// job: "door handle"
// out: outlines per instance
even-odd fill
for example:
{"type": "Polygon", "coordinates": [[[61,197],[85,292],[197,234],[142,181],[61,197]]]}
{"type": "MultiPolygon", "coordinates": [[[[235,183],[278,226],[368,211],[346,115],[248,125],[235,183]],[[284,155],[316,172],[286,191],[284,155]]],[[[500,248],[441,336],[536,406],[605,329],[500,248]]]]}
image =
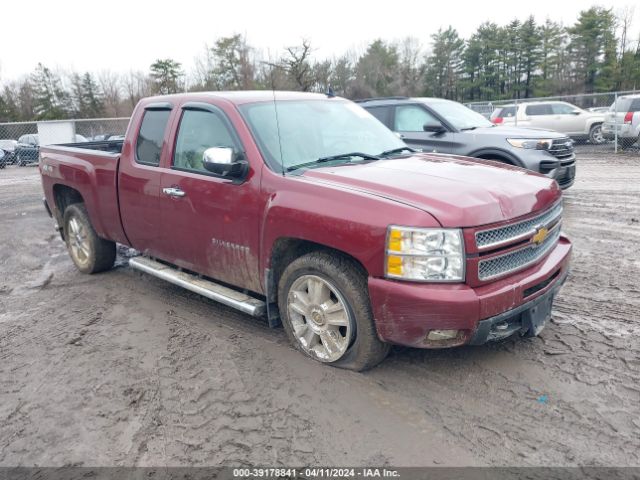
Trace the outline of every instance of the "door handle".
{"type": "Polygon", "coordinates": [[[185,192],[179,188],[175,187],[170,187],[168,188],[163,188],[162,190],[164,194],[169,196],[176,197],[182,197],[187,196],[185,192]]]}

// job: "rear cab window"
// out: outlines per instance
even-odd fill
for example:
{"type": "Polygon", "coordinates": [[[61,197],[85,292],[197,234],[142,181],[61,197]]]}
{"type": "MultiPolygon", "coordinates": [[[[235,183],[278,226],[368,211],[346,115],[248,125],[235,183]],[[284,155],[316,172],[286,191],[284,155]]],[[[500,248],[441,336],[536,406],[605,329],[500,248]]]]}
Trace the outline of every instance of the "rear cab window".
{"type": "Polygon", "coordinates": [[[171,112],[171,109],[147,109],[144,114],[136,143],[136,152],[135,159],[137,163],[153,166],[159,166],[160,159],[165,132],[171,112]]]}

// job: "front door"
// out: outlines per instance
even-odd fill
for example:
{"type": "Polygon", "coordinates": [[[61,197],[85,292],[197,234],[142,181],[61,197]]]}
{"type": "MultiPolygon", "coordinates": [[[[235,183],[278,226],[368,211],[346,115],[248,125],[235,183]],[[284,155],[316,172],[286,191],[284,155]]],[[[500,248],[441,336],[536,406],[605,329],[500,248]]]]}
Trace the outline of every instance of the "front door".
{"type": "Polygon", "coordinates": [[[440,120],[420,105],[408,104],[396,106],[394,120],[394,131],[399,134],[405,143],[414,148],[423,150],[424,152],[443,153],[453,153],[455,146],[455,139],[456,133],[449,131],[442,133],[425,132],[423,126],[428,123],[433,124],[441,124],[440,120]]]}
{"type": "Polygon", "coordinates": [[[202,160],[204,151],[211,147],[231,147],[239,156],[244,150],[232,125],[221,109],[209,104],[192,103],[183,105],[169,169],[164,169],[160,180],[160,216],[161,242],[168,261],[184,268],[248,290],[261,292],[258,260],[260,215],[259,196],[259,173],[250,168],[249,176],[242,184],[216,176],[205,169],[202,160]]]}

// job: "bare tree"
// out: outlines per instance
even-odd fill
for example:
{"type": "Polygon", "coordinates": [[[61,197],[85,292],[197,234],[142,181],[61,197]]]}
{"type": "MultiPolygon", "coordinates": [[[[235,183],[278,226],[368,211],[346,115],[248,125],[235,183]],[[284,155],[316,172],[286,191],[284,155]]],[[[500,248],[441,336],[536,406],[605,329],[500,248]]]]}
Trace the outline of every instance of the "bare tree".
{"type": "Polygon", "coordinates": [[[104,105],[105,115],[108,117],[118,117],[126,113],[121,104],[122,100],[121,80],[119,75],[109,70],[102,70],[98,75],[98,82],[104,97],[104,105]]]}
{"type": "Polygon", "coordinates": [[[314,84],[313,72],[313,68],[310,61],[312,52],[310,41],[304,38],[300,46],[286,47],[286,55],[281,59],[280,64],[282,68],[293,81],[295,85],[296,89],[303,91],[310,91],[314,84]]]}

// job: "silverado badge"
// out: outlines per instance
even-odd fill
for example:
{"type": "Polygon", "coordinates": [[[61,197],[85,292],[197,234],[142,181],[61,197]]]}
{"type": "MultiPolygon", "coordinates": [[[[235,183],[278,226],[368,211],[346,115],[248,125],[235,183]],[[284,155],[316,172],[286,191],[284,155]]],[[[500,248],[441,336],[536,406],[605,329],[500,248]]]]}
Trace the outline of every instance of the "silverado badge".
{"type": "Polygon", "coordinates": [[[532,242],[537,245],[540,245],[546,238],[548,234],[548,229],[545,227],[540,227],[533,236],[532,238],[532,242]]]}

